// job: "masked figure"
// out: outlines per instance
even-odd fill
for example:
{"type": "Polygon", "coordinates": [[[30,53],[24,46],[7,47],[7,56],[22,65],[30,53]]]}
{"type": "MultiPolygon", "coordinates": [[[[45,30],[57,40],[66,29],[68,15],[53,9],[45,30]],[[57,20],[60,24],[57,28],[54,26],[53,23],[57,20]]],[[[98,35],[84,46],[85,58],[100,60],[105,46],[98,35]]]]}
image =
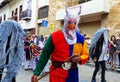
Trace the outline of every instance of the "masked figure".
{"type": "Polygon", "coordinates": [[[95,70],[94,70],[91,82],[96,82],[96,77],[98,70],[99,72],[100,66],[102,70],[101,75],[101,82],[106,82],[105,77],[106,64],[107,58],[107,52],[108,40],[108,36],[109,30],[106,28],[101,28],[99,29],[98,29],[96,33],[95,33],[93,38],[92,41],[91,46],[90,44],[89,52],[95,64],[95,70]]]}
{"type": "Polygon", "coordinates": [[[24,58],[24,54],[23,39],[23,33],[24,33],[21,26],[15,21],[11,20],[6,20],[8,21],[4,21],[0,26],[0,80],[2,80],[2,81],[0,81],[1,82],[15,82],[15,78],[18,73],[19,70],[22,65],[22,62],[24,58]],[[2,78],[2,73],[4,73],[3,70],[5,67],[7,70],[5,77],[4,76],[3,81],[2,78]]]}
{"type": "Polygon", "coordinates": [[[32,77],[32,82],[36,82],[38,77],[41,73],[47,62],[49,58],[51,58],[52,64],[50,68],[50,71],[53,70],[55,71],[50,72],[50,82],[79,82],[79,77],[78,68],[77,64],[84,64],[88,59],[88,51],[87,44],[83,36],[79,33],[78,32],[78,25],[81,7],[79,7],[79,13],[78,11],[77,15],[73,15],[69,13],[70,11],[70,9],[68,7],[66,10],[66,14],[64,20],[64,27],[62,29],[55,32],[50,35],[45,45],[39,60],[38,65],[37,65],[35,70],[34,71],[34,75],[32,77]],[[72,59],[71,57],[72,55],[72,59]]]}

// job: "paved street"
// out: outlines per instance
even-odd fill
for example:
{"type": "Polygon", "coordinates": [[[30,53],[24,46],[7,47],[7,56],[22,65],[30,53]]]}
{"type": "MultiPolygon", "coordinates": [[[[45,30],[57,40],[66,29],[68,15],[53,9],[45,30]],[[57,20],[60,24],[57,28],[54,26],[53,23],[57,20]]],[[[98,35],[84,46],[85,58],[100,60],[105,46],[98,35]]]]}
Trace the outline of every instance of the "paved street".
{"type": "MultiPolygon", "coordinates": [[[[80,76],[81,80],[87,80],[87,82],[90,82],[91,78],[94,68],[93,66],[86,65],[82,65],[78,68],[81,68],[79,69],[80,73],[80,76]]],[[[32,74],[32,72],[33,71],[29,70],[26,71],[22,69],[19,73],[17,77],[17,82],[30,82],[32,74]]],[[[106,71],[106,78],[107,82],[120,82],[120,76],[119,78],[120,74],[120,73],[112,71],[106,71]]],[[[50,82],[48,80],[48,76],[46,76],[46,77],[40,80],[39,82],[50,82]]],[[[100,82],[100,75],[97,75],[97,82],[100,82]]],[[[81,81],[84,82],[86,81],[81,81]]]]}

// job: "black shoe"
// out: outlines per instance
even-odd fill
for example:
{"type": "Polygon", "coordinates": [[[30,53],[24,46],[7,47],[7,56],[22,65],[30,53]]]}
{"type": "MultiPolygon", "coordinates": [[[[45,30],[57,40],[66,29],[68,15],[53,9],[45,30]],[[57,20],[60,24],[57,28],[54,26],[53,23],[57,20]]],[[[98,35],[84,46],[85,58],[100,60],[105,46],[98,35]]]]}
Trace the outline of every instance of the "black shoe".
{"type": "Polygon", "coordinates": [[[91,80],[91,82],[96,82],[96,80],[91,80]]]}

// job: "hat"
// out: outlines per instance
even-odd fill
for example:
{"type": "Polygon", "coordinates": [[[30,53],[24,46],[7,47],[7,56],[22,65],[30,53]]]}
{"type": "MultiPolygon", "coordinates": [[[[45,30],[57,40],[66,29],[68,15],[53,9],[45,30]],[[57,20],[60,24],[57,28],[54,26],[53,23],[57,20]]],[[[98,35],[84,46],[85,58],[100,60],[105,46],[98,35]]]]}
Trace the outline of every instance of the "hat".
{"type": "Polygon", "coordinates": [[[89,39],[91,37],[89,36],[85,36],[85,39],[89,39]]]}

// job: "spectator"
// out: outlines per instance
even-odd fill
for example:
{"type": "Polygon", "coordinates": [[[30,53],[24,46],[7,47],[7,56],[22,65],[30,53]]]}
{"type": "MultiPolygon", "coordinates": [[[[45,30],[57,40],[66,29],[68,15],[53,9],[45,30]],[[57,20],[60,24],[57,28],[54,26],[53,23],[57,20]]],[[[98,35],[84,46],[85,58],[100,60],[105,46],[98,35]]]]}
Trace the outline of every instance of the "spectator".
{"type": "Polygon", "coordinates": [[[111,62],[110,60],[111,69],[114,70],[116,67],[116,38],[113,34],[110,38],[110,42],[109,40],[110,44],[110,51],[109,56],[110,54],[110,58],[111,62]]]}

